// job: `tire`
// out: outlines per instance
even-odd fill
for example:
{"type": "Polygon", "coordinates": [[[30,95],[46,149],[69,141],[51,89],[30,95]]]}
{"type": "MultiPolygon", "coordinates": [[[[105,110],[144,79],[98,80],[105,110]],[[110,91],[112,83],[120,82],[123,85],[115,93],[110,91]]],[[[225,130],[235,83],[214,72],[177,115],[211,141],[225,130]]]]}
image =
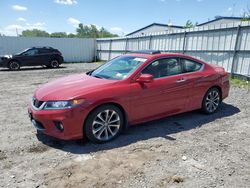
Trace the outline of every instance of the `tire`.
{"type": "Polygon", "coordinates": [[[85,136],[91,141],[95,143],[104,143],[112,140],[118,136],[121,132],[122,129],[124,125],[124,116],[120,109],[117,107],[113,105],[104,105],[97,108],[89,114],[85,123],[84,130],[85,136]]]}
{"type": "Polygon", "coordinates": [[[221,101],[221,93],[217,88],[213,87],[214,88],[210,88],[205,95],[202,102],[202,111],[206,114],[211,114],[217,111],[220,105],[221,101]]]}
{"type": "Polygon", "coordinates": [[[60,65],[58,60],[56,59],[52,60],[51,59],[49,66],[47,67],[54,68],[58,68],[60,65]]]}
{"type": "Polygon", "coordinates": [[[8,65],[8,68],[13,71],[21,70],[20,69],[20,63],[16,61],[10,61],[8,65]]]}

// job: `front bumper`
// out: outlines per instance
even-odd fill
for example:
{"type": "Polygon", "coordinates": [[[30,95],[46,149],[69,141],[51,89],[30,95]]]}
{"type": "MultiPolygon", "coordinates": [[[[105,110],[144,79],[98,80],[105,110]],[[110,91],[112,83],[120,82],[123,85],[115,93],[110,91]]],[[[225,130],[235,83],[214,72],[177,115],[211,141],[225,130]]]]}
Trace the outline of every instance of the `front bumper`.
{"type": "Polygon", "coordinates": [[[222,86],[222,99],[226,99],[224,98],[228,97],[230,88],[230,84],[229,80],[228,80],[224,82],[222,86]]]}
{"type": "Polygon", "coordinates": [[[29,106],[28,111],[29,117],[33,125],[38,131],[42,132],[47,135],[60,139],[65,140],[70,140],[83,138],[83,129],[84,121],[87,115],[87,114],[86,110],[82,107],[78,107],[70,109],[58,110],[36,110],[31,107],[33,106],[29,106]],[[61,130],[59,125],[63,125],[63,130],[62,128],[61,130]]]}
{"type": "Polygon", "coordinates": [[[6,60],[0,60],[0,67],[4,67],[4,68],[8,67],[8,61],[6,60]]]}

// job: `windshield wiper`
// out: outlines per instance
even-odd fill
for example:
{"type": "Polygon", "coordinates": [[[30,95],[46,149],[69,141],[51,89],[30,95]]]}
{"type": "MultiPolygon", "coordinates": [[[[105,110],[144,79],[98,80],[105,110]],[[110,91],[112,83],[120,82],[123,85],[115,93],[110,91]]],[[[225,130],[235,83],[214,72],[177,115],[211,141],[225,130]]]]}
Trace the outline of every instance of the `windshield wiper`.
{"type": "Polygon", "coordinates": [[[97,74],[94,75],[92,72],[91,74],[88,74],[91,76],[102,79],[110,79],[111,77],[107,75],[103,75],[97,74]]]}
{"type": "Polygon", "coordinates": [[[91,75],[94,77],[98,78],[103,79],[103,77],[96,75],[91,75]]]}

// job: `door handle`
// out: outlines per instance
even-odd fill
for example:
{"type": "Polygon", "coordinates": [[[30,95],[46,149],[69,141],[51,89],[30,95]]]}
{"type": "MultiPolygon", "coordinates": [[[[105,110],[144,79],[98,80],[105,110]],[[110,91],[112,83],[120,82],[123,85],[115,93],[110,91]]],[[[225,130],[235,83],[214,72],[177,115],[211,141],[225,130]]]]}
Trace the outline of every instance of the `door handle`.
{"type": "Polygon", "coordinates": [[[186,79],[182,78],[178,80],[177,79],[176,83],[181,83],[186,81],[186,79]]]}

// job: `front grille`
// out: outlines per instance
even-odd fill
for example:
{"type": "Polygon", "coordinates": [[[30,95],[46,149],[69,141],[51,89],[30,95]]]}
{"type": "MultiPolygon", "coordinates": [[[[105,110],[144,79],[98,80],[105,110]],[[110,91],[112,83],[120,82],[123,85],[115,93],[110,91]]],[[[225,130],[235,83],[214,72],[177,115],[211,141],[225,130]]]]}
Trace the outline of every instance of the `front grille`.
{"type": "Polygon", "coordinates": [[[37,108],[40,108],[41,106],[44,102],[45,101],[40,101],[35,98],[33,98],[33,106],[37,108]]]}

